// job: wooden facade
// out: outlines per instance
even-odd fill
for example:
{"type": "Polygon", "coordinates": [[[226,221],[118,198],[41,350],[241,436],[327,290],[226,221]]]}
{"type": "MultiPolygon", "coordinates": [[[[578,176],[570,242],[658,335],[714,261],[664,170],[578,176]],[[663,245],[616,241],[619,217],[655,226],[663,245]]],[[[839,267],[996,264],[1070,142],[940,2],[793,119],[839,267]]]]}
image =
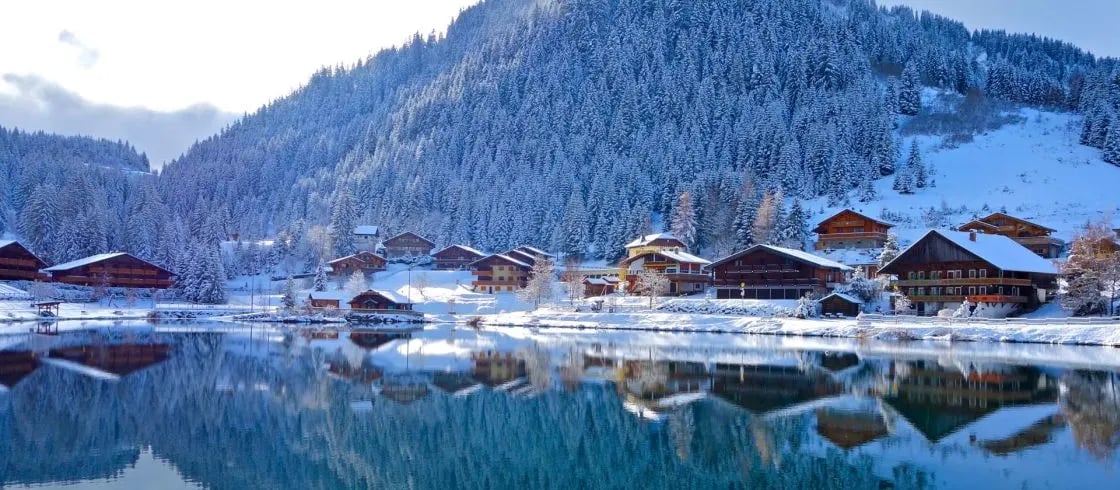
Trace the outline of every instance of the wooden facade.
{"type": "Polygon", "coordinates": [[[620,278],[626,282],[627,290],[632,292],[636,290],[638,274],[643,271],[650,271],[662,274],[669,280],[669,287],[668,294],[675,295],[695,294],[703,292],[710,283],[710,275],[703,269],[711,262],[707,260],[676,249],[664,249],[654,252],[646,252],[628,257],[622,261],[620,271],[620,278]]]}
{"type": "Polygon", "coordinates": [[[381,291],[369,290],[359,294],[348,302],[349,305],[352,310],[402,310],[411,311],[413,308],[413,304],[404,299],[386,291],[381,291]]]}
{"type": "Polygon", "coordinates": [[[88,286],[102,286],[128,288],[142,288],[165,289],[172,286],[174,273],[126,253],[107,253],[53,266],[42,270],[50,275],[52,281],[61,283],[88,286]]]}
{"type": "Polygon", "coordinates": [[[846,281],[850,267],[797,250],[767,245],[756,245],[710,264],[708,268],[711,272],[718,299],[774,299],[795,300],[812,293],[818,297],[826,295],[837,286],[846,281]]]}
{"type": "Polygon", "coordinates": [[[1063,240],[1050,236],[1055,230],[1032,222],[1003,213],[994,213],[985,217],[976,219],[957,227],[957,231],[1002,235],[1014,240],[1043,258],[1056,258],[1060,256],[1065,244],[1063,240]]]}
{"type": "Polygon", "coordinates": [[[486,256],[487,255],[475,249],[461,245],[452,245],[432,254],[435,269],[440,270],[464,270],[468,269],[470,264],[486,256]]]}
{"type": "Polygon", "coordinates": [[[386,270],[387,260],[383,257],[368,251],[363,251],[352,255],[332,260],[328,264],[331,268],[331,276],[338,278],[343,278],[348,277],[355,272],[360,272],[367,276],[377,272],[386,270]]]}
{"type": "Polygon", "coordinates": [[[859,299],[844,294],[832,293],[818,301],[822,315],[840,315],[848,317],[855,317],[859,315],[862,307],[862,303],[859,299]]]}
{"type": "Polygon", "coordinates": [[[383,243],[388,258],[398,258],[426,256],[430,255],[435,245],[433,242],[413,232],[405,232],[385,240],[383,243]]]}
{"type": "Polygon", "coordinates": [[[883,267],[882,273],[896,275],[899,279],[896,286],[912,301],[919,315],[935,315],[942,309],[955,309],[966,299],[972,303],[986,303],[1000,306],[1008,311],[1037,307],[1045,298],[1046,291],[1054,287],[1056,278],[1056,268],[1005,236],[955,232],[943,232],[934,230],[928,233],[883,267]],[[994,264],[993,260],[1005,261],[1015,265],[1003,268],[994,264]],[[991,258],[982,257],[986,252],[991,258]]]}
{"type": "Polygon", "coordinates": [[[625,247],[627,251],[627,257],[632,257],[652,252],[658,252],[664,250],[680,250],[687,251],[687,247],[685,243],[669,233],[659,233],[655,234],[645,235],[627,244],[625,247]]]}
{"type": "Polygon", "coordinates": [[[39,271],[48,265],[17,241],[0,240],[0,280],[45,280],[47,276],[39,271]]]}
{"type": "Polygon", "coordinates": [[[473,276],[472,289],[476,292],[492,294],[502,292],[513,292],[525,287],[531,270],[531,265],[505,254],[494,254],[478,260],[469,265],[473,276]]]}
{"type": "Polygon", "coordinates": [[[584,290],[584,297],[586,298],[602,296],[615,293],[617,289],[618,281],[616,277],[602,277],[596,278],[588,277],[583,280],[584,290]]]}
{"type": "Polygon", "coordinates": [[[847,248],[878,248],[883,246],[887,238],[888,231],[893,225],[864,215],[849,209],[845,209],[819,223],[813,232],[818,234],[818,240],[815,247],[818,250],[831,250],[847,248]]]}
{"type": "Polygon", "coordinates": [[[340,307],[340,301],[338,298],[325,295],[318,295],[315,293],[310,293],[307,299],[308,306],[315,308],[334,308],[336,309],[340,307]]]}

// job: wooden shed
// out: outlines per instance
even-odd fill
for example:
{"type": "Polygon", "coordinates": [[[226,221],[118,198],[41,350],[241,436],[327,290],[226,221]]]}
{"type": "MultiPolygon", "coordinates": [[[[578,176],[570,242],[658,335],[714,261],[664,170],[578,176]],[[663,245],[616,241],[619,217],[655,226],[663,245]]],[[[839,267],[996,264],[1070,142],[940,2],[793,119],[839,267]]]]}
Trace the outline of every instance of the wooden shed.
{"type": "Polygon", "coordinates": [[[857,298],[843,293],[831,293],[818,301],[822,314],[829,315],[834,315],[838,314],[849,317],[854,317],[860,314],[863,301],[857,298]]]}

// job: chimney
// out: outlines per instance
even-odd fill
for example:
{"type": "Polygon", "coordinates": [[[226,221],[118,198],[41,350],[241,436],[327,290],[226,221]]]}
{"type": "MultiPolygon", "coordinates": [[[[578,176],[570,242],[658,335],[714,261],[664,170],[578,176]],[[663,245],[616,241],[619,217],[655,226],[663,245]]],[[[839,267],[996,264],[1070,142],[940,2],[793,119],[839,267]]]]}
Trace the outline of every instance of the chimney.
{"type": "Polygon", "coordinates": [[[977,233],[974,231],[970,231],[969,234],[969,239],[970,241],[975,242],[977,238],[977,233]]]}

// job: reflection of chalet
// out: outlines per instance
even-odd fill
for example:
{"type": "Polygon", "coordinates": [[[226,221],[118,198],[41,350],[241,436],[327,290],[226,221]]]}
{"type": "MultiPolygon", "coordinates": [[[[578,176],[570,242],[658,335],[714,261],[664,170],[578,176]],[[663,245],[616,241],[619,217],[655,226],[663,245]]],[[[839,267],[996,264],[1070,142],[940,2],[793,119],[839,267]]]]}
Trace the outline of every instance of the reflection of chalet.
{"type": "Polygon", "coordinates": [[[1051,236],[1056,230],[1019,218],[1002,213],[994,213],[986,217],[975,219],[958,227],[956,231],[1001,235],[1012,239],[1043,258],[1058,258],[1064,246],[1064,241],[1051,236]]]}
{"type": "Polygon", "coordinates": [[[1050,443],[1054,437],[1055,433],[1067,426],[1066,418],[1058,413],[1037,421],[1025,429],[1005,438],[980,441],[976,444],[991,453],[1002,456],[1050,443]]]}
{"type": "Polygon", "coordinates": [[[400,376],[387,377],[382,380],[381,391],[382,396],[397,403],[405,405],[409,404],[428,396],[431,392],[428,380],[420,376],[412,375],[402,375],[400,376]]]}
{"type": "Polygon", "coordinates": [[[711,264],[708,268],[712,272],[717,298],[776,299],[794,300],[812,292],[820,298],[845,281],[851,267],[799,250],[760,244],[730,255],[711,264]]]}
{"type": "MultiPolygon", "coordinates": [[[[936,442],[985,416],[1005,407],[1056,401],[1057,392],[1037,369],[1021,367],[1010,367],[998,371],[963,373],[954,369],[948,369],[933,362],[917,361],[906,364],[905,375],[896,379],[894,394],[884,397],[884,401],[892,407],[930,442],[936,442]]],[[[892,365],[891,372],[898,371],[897,366],[892,365]]]]}
{"type": "Polygon", "coordinates": [[[622,365],[623,386],[628,393],[645,400],[656,400],[684,393],[692,393],[708,391],[711,387],[711,379],[705,364],[696,362],[674,361],[649,361],[627,360],[622,365]]]}
{"type": "Polygon", "coordinates": [[[472,378],[469,373],[457,372],[437,372],[433,374],[432,384],[446,393],[453,395],[458,395],[468,393],[474,387],[479,386],[477,381],[472,378]]]}
{"type": "Polygon", "coordinates": [[[408,334],[374,331],[352,330],[349,335],[350,341],[361,348],[368,350],[376,349],[386,344],[395,340],[408,337],[408,334]]]}
{"type": "Polygon", "coordinates": [[[171,349],[169,344],[154,344],[147,344],[92,345],[76,347],[66,347],[51,349],[49,353],[50,357],[66,360],[120,376],[124,376],[164,361],[169,358],[171,349]]]}
{"type": "Polygon", "coordinates": [[[480,259],[484,258],[486,254],[473,248],[462,245],[451,245],[432,254],[433,262],[436,270],[464,270],[468,269],[470,264],[480,259]]]}
{"type": "Polygon", "coordinates": [[[355,366],[340,359],[332,359],[328,364],[328,372],[332,375],[345,380],[368,385],[382,378],[384,374],[382,370],[374,366],[364,365],[355,366]]]}
{"type": "Polygon", "coordinates": [[[871,442],[888,434],[888,429],[882,416],[879,412],[872,410],[851,410],[842,408],[827,407],[816,409],[817,433],[841,449],[848,450],[871,442]]]}
{"type": "Polygon", "coordinates": [[[893,225],[864,215],[849,209],[845,209],[819,223],[813,232],[818,234],[816,245],[816,250],[826,250],[850,248],[879,248],[883,246],[887,238],[888,231],[893,225]]]}
{"type": "Polygon", "coordinates": [[[795,366],[769,365],[741,365],[716,363],[713,387],[713,394],[729,402],[756,414],[761,415],[805,404],[817,400],[838,395],[844,391],[843,386],[827,376],[808,373],[795,366]]]}
{"type": "Polygon", "coordinates": [[[1009,238],[999,235],[931,230],[882,268],[882,273],[899,276],[898,286],[916,306],[919,314],[934,315],[942,308],[955,308],[967,298],[972,303],[987,303],[1006,313],[1021,307],[1033,307],[1045,300],[1046,291],[1054,285],[1057,271],[1053,263],[1034,254],[1009,238]]]}
{"type": "Polygon", "coordinates": [[[0,240],[0,280],[38,280],[47,278],[44,274],[40,273],[40,269],[44,268],[48,265],[18,242],[10,240],[0,240]]]}
{"type": "Polygon", "coordinates": [[[172,272],[126,253],[117,252],[97,255],[57,265],[44,269],[43,272],[49,273],[54,282],[87,286],[101,286],[132,288],[148,288],[165,289],[172,285],[172,272]]]}
{"type": "Polygon", "coordinates": [[[526,369],[524,360],[517,358],[510,352],[496,352],[489,351],[472,353],[472,360],[473,364],[471,374],[476,381],[491,387],[497,386],[522,377],[526,376],[526,369]]]}
{"type": "Polygon", "coordinates": [[[385,258],[371,252],[363,251],[352,255],[331,260],[328,264],[331,268],[331,276],[338,278],[343,278],[351,276],[354,272],[359,272],[367,276],[377,272],[385,270],[387,262],[385,258]]]}
{"type": "Polygon", "coordinates": [[[39,367],[39,362],[37,357],[33,352],[27,351],[0,351],[0,384],[8,388],[12,388],[39,367]]]}

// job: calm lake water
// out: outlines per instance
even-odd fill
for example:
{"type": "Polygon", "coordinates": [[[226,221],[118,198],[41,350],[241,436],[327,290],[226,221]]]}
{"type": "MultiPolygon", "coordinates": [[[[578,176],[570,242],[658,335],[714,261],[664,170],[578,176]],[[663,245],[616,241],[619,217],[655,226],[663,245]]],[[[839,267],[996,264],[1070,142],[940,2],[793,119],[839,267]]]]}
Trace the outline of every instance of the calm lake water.
{"type": "Polygon", "coordinates": [[[287,332],[269,327],[129,326],[64,326],[61,335],[0,334],[0,486],[48,488],[558,488],[1120,488],[1120,349],[1080,347],[928,343],[882,344],[833,339],[512,329],[483,332],[439,326],[407,334],[366,331],[305,330],[287,332]]]}

